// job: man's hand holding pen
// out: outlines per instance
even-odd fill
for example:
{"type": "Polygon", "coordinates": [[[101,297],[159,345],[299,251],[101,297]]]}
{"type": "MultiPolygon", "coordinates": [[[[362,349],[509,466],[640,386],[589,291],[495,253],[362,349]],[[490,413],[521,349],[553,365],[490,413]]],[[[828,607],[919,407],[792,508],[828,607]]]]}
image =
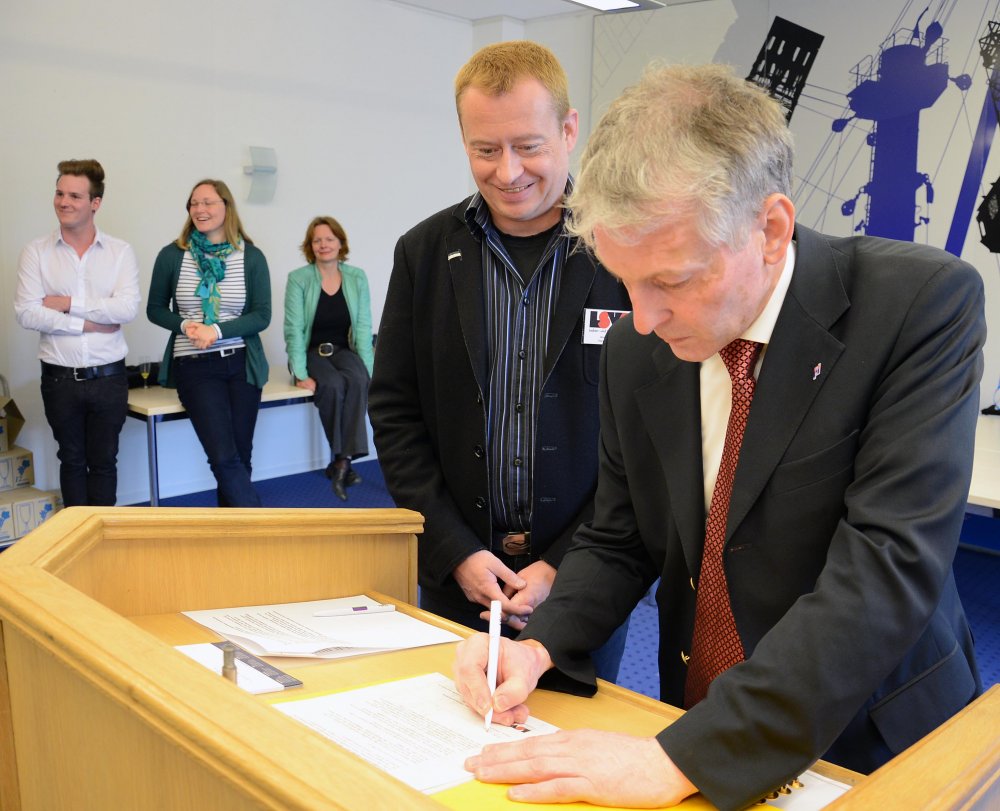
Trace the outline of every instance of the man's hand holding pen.
{"type": "MultiPolygon", "coordinates": [[[[487,745],[479,755],[467,759],[464,767],[482,781],[513,784],[507,793],[511,799],[524,802],[562,803],[580,800],[602,805],[648,807],[673,805],[698,790],[677,768],[655,739],[594,730],[571,730],[513,742],[487,745]]],[[[497,687],[491,699],[487,676],[489,660],[489,635],[480,632],[462,641],[457,648],[454,669],[456,687],[468,706],[483,716],[493,707],[493,723],[507,725],[526,722],[529,712],[525,702],[541,677],[553,664],[546,649],[535,640],[515,641],[501,637],[497,662],[497,687]]]]}
{"type": "Polygon", "coordinates": [[[493,722],[504,725],[523,722],[528,718],[529,710],[524,702],[535,687],[542,674],[552,666],[547,651],[538,643],[531,640],[519,642],[504,638],[500,639],[497,669],[497,687],[491,699],[487,676],[489,652],[489,636],[485,633],[478,633],[462,641],[457,648],[455,664],[455,683],[466,704],[480,715],[485,716],[491,705],[494,711],[493,722]]]}

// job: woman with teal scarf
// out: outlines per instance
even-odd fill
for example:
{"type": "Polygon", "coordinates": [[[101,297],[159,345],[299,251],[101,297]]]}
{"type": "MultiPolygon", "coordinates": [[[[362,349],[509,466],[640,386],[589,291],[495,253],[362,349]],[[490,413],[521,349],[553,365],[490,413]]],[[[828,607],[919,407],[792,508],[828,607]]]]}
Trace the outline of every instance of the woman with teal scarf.
{"type": "Polygon", "coordinates": [[[328,216],[319,216],[310,221],[301,249],[309,264],[291,272],[286,285],[284,331],[289,366],[297,385],[314,393],[313,400],[330,447],[331,462],[327,470],[335,496],[347,501],[347,487],[361,481],[351,466],[351,460],[367,455],[367,399],[373,356],[369,286],[364,271],[345,262],[349,250],[346,232],[337,220],[328,216]]]}
{"type": "Polygon", "coordinates": [[[271,319],[270,277],[266,260],[245,234],[231,192],[223,181],[210,179],[197,182],[187,200],[188,216],[179,238],[161,250],[154,265],[147,307],[149,321],[168,329],[170,336],[160,369],[160,385],[175,387],[204,450],[217,483],[219,507],[258,507],[262,505],[250,477],[253,436],[263,387],[269,376],[260,335],[271,319]]]}

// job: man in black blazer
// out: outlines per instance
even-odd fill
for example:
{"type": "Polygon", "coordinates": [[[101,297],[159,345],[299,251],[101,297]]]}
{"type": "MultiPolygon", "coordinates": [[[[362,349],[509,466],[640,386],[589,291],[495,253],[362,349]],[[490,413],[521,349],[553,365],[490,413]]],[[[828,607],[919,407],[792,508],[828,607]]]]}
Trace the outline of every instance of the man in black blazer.
{"type": "MultiPolygon", "coordinates": [[[[573,226],[630,292],[634,313],[609,333],[602,356],[600,469],[594,516],[564,559],[552,592],[517,642],[504,640],[493,722],[524,720],[528,693],[538,684],[590,694],[595,687],[587,650],[633,607],[658,576],[661,699],[690,711],[652,739],[583,730],[486,749],[466,765],[482,780],[517,784],[510,793],[522,801],[584,800],[627,807],[672,804],[699,790],[719,808],[743,808],[823,758],[868,773],[941,724],[982,691],[969,630],[951,572],[971,474],[985,329],[982,280],[973,267],[935,248],[866,237],[830,238],[795,224],[790,198],[791,141],[780,106],[722,66],[653,69],[614,103],[591,137],[571,204],[573,226]],[[744,655],[714,677],[703,700],[684,700],[697,653],[692,650],[708,513],[729,417],[731,385],[718,353],[737,338],[764,345],[731,491],[721,556],[730,607],[712,612],[731,615],[744,655]]],[[[455,677],[469,705],[483,712],[491,704],[483,673],[487,643],[481,634],[460,646],[455,677]]]]}
{"type": "MultiPolygon", "coordinates": [[[[418,543],[420,599],[423,608],[473,627],[483,627],[491,600],[500,600],[509,632],[523,628],[535,606],[546,598],[556,570],[579,524],[590,517],[597,474],[598,370],[603,332],[630,307],[624,289],[563,230],[563,199],[571,184],[567,167],[577,133],[577,112],[568,106],[566,74],[550,51],[530,41],[489,45],[473,56],[456,77],[456,100],[464,143],[479,193],[426,219],[399,239],[379,332],[368,403],[380,465],[396,504],[422,512],[426,524],[418,543]]],[[[611,638],[598,665],[601,677],[615,679],[625,639],[627,617],[603,636],[611,638]]]]}

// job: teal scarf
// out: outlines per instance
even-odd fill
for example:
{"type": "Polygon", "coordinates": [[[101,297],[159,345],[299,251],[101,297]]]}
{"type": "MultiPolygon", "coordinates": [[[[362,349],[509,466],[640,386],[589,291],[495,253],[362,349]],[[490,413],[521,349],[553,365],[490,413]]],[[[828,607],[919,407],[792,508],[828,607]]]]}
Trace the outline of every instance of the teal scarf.
{"type": "Polygon", "coordinates": [[[229,242],[214,244],[210,242],[205,235],[193,228],[190,237],[190,251],[198,266],[201,280],[196,293],[201,299],[205,325],[217,324],[221,298],[218,285],[224,279],[226,267],[226,258],[236,250],[229,242]]]}

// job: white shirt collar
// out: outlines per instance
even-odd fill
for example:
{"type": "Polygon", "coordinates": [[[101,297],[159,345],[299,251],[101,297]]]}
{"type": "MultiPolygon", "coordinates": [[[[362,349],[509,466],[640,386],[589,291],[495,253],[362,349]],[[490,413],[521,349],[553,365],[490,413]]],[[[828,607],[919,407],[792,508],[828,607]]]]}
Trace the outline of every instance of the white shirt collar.
{"type": "Polygon", "coordinates": [[[784,266],[778,281],[764,309],[755,320],[740,337],[767,345],[770,341],[773,330],[788,290],[794,269],[795,261],[795,243],[791,242],[788,247],[784,266]]]}
{"type": "MultiPolygon", "coordinates": [[[[99,227],[98,228],[95,223],[95,236],[91,245],[99,245],[103,247],[104,243],[104,235],[99,227]]],[[[53,233],[54,242],[69,245],[63,238],[61,230],[61,227],[57,227],[53,233]]]]}

